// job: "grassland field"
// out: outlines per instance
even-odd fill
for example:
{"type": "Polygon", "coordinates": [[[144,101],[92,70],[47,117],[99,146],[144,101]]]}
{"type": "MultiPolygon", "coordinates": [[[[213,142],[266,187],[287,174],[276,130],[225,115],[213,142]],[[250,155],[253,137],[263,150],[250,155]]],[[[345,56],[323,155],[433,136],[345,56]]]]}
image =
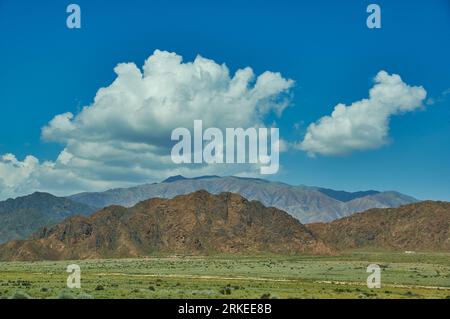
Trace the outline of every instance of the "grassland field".
{"type": "Polygon", "coordinates": [[[0,298],[190,298],[397,298],[450,298],[450,253],[417,253],[411,254],[383,252],[352,252],[337,256],[328,257],[306,256],[212,256],[208,257],[188,256],[163,256],[134,259],[120,259],[65,261],[18,262],[0,262],[0,298]],[[378,289],[369,289],[366,284],[368,264],[377,264],[382,268],[381,277],[382,287],[378,289]],[[66,284],[68,274],[65,269],[70,264],[78,264],[81,269],[81,289],[67,289],[66,284]]]}

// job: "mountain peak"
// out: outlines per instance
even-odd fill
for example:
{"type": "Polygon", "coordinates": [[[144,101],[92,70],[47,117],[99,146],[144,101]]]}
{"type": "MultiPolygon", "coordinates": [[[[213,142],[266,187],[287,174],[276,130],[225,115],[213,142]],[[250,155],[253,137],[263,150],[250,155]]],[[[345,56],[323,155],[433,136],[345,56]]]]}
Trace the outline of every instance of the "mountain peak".
{"type": "Polygon", "coordinates": [[[185,177],[181,175],[177,175],[169,177],[162,181],[162,183],[168,183],[175,182],[183,180],[200,180],[214,178],[220,178],[220,176],[214,175],[206,175],[190,178],[185,177]]]}
{"type": "Polygon", "coordinates": [[[216,195],[201,190],[190,194],[178,196],[171,199],[156,198],[144,201],[131,208],[112,206],[105,208],[89,217],[82,217],[69,218],[58,224],[35,234],[25,241],[12,241],[0,246],[0,260],[73,259],[138,257],[156,253],[195,254],[233,253],[329,254],[334,252],[298,221],[285,212],[274,208],[268,208],[256,201],[248,201],[238,194],[224,193],[216,195]]]}
{"type": "Polygon", "coordinates": [[[42,192],[36,191],[32,193],[27,195],[20,196],[13,198],[8,198],[8,199],[4,201],[0,201],[0,203],[7,202],[16,202],[24,200],[37,199],[41,198],[42,199],[56,199],[61,198],[46,192],[42,192]]]}
{"type": "Polygon", "coordinates": [[[52,194],[45,192],[36,191],[31,194],[23,197],[29,197],[46,198],[61,198],[63,197],[58,197],[52,194]]]}
{"type": "Polygon", "coordinates": [[[187,178],[181,175],[174,175],[176,176],[171,176],[162,181],[162,183],[168,183],[175,182],[181,180],[186,180],[187,178]]]}

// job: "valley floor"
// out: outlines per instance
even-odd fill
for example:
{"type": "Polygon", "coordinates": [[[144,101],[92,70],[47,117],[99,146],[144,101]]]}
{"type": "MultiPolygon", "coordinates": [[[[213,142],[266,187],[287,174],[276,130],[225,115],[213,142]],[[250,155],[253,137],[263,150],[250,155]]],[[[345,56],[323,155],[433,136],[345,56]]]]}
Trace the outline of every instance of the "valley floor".
{"type": "Polygon", "coordinates": [[[303,256],[267,256],[249,257],[235,256],[191,257],[170,256],[135,259],[86,260],[80,261],[9,262],[0,262],[0,297],[5,298],[29,296],[33,298],[206,298],[450,298],[450,253],[418,253],[412,254],[377,252],[353,252],[341,256],[331,257],[303,256]],[[78,264],[81,269],[81,289],[66,289],[67,272],[66,267],[70,264],[78,264]],[[369,264],[378,264],[381,268],[381,279],[382,287],[378,289],[369,289],[366,285],[367,274],[366,269],[369,264]]]}

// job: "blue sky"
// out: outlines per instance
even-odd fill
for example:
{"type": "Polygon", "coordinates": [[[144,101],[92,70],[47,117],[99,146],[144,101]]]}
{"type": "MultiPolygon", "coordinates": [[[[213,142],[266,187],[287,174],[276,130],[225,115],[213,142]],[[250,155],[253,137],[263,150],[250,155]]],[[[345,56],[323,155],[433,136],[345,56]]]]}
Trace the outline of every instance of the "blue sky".
{"type": "MultiPolygon", "coordinates": [[[[423,86],[433,102],[413,111],[391,117],[389,125],[389,144],[375,149],[361,150],[338,156],[319,155],[312,158],[302,151],[290,150],[281,154],[281,171],[267,178],[295,184],[313,185],[348,190],[395,190],[424,199],[450,200],[450,94],[446,93],[450,86],[450,4],[448,0],[414,1],[264,1],[129,1],[75,1],[82,9],[82,29],[70,30],[65,25],[67,1],[18,1],[0,0],[0,111],[0,155],[11,153],[21,162],[26,155],[32,155],[41,161],[55,161],[65,144],[42,140],[41,130],[55,115],[70,112],[77,114],[83,106],[91,104],[99,88],[108,86],[115,78],[114,67],[120,62],[134,62],[139,68],[156,49],[175,52],[189,62],[199,54],[220,64],[225,63],[232,72],[250,66],[257,76],[267,70],[280,73],[283,77],[296,81],[290,92],[291,104],[276,121],[282,137],[289,141],[302,140],[309,125],[332,112],[335,105],[341,103],[348,105],[367,97],[374,78],[380,70],[399,75],[409,86],[423,86]],[[382,29],[373,30],[366,28],[366,6],[373,2],[380,4],[382,11],[382,29]]],[[[33,183],[17,179],[18,183],[33,183]]],[[[102,183],[91,188],[101,188],[102,183]]]]}

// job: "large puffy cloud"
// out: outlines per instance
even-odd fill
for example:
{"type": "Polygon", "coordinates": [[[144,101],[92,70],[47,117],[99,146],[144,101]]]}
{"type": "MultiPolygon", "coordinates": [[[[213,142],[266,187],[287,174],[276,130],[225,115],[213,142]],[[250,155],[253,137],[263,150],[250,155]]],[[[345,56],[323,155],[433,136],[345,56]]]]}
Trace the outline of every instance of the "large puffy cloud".
{"type": "Polygon", "coordinates": [[[43,137],[48,140],[67,142],[73,140],[85,142],[110,141],[130,143],[142,143],[157,146],[166,146],[170,140],[170,133],[174,127],[192,127],[194,119],[202,119],[205,126],[223,127],[244,127],[261,125],[265,117],[271,112],[281,113],[286,104],[279,100],[279,96],[290,88],[294,82],[284,79],[279,73],[265,72],[256,78],[251,68],[239,69],[232,78],[226,65],[220,65],[211,60],[198,56],[193,62],[183,63],[181,55],[157,50],[146,60],[142,71],[133,63],[119,64],[115,69],[117,77],[111,85],[98,91],[93,104],[85,108],[76,116],[70,113],[66,113],[56,116],[42,131],[43,137]]]}
{"type": "Polygon", "coordinates": [[[317,154],[328,155],[341,155],[355,151],[379,148],[388,142],[389,124],[391,116],[409,112],[421,107],[426,96],[426,90],[420,86],[410,86],[403,82],[400,76],[396,74],[390,75],[384,71],[380,71],[375,78],[375,85],[370,89],[369,98],[355,102],[348,106],[341,104],[336,105],[331,116],[325,116],[308,126],[306,134],[302,142],[298,144],[298,148],[302,149],[312,156],[317,154]]]}
{"type": "Polygon", "coordinates": [[[283,78],[280,74],[267,71],[256,77],[250,67],[238,70],[232,75],[225,64],[221,65],[198,55],[193,62],[184,62],[178,54],[156,50],[145,62],[142,70],[133,63],[118,64],[114,70],[117,76],[111,85],[99,89],[92,104],[84,107],[78,114],[66,113],[56,115],[42,130],[43,140],[61,143],[64,147],[55,161],[42,163],[31,155],[21,161],[11,154],[4,155],[0,162],[0,197],[20,195],[37,189],[62,194],[79,191],[131,185],[156,180],[172,174],[198,175],[203,174],[246,174],[250,167],[239,165],[174,165],[170,156],[170,149],[174,143],[171,139],[171,131],[178,127],[192,128],[194,120],[202,119],[204,127],[256,127],[264,125],[273,114],[279,117],[289,102],[289,91],[293,84],[292,80],[283,78]]]}

